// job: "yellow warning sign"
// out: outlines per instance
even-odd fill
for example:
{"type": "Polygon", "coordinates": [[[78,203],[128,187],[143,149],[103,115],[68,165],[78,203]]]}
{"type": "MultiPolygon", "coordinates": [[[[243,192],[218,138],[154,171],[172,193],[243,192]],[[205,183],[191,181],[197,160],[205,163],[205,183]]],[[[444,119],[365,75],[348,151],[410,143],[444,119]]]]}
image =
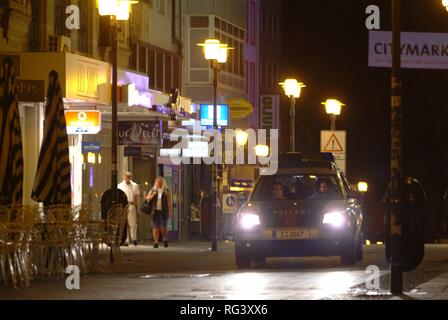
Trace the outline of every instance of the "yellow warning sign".
{"type": "Polygon", "coordinates": [[[344,152],[344,149],[342,145],[335,134],[333,133],[328,141],[325,145],[323,151],[324,152],[344,152]]]}

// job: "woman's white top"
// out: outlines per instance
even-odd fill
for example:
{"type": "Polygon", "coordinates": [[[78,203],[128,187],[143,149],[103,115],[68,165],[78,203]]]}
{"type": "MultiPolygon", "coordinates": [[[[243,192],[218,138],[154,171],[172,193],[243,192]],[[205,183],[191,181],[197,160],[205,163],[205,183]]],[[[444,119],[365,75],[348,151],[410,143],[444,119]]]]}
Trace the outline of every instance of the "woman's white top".
{"type": "Polygon", "coordinates": [[[157,199],[156,210],[158,211],[162,211],[162,202],[163,190],[161,189],[157,189],[158,194],[157,199]]]}

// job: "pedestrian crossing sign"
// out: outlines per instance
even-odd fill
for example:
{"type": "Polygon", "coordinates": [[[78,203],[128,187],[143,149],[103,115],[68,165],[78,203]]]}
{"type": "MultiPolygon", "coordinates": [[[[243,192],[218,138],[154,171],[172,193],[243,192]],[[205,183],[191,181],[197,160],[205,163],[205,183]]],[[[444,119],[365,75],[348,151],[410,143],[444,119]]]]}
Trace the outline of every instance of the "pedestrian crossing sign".
{"type": "Polygon", "coordinates": [[[224,194],[223,197],[223,213],[228,214],[232,214],[236,213],[237,209],[238,200],[236,195],[234,194],[224,194]]]}

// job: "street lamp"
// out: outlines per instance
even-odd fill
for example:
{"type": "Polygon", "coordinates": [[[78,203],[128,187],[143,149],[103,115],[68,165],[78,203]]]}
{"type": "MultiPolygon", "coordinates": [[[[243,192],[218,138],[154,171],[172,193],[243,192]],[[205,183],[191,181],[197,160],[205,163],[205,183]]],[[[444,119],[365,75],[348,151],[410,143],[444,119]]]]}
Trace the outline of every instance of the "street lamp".
{"type": "Polygon", "coordinates": [[[448,12],[448,0],[442,0],[442,4],[446,9],[448,12]]]}
{"type": "MultiPolygon", "coordinates": [[[[218,73],[220,69],[219,65],[227,62],[229,48],[227,44],[222,44],[218,39],[207,39],[204,43],[200,43],[197,45],[203,48],[204,55],[206,60],[210,61],[213,72],[213,134],[216,135],[218,130],[217,115],[217,99],[218,77],[218,73]]],[[[215,160],[212,165],[212,210],[215,218],[214,231],[211,247],[212,252],[216,252],[218,249],[218,212],[217,207],[219,188],[217,181],[217,168],[215,160]]],[[[216,146],[213,151],[216,152],[216,146]]]]}
{"type": "Polygon", "coordinates": [[[343,103],[335,99],[328,99],[327,101],[322,103],[322,105],[324,105],[326,109],[326,113],[331,116],[331,131],[335,131],[336,129],[336,119],[341,113],[342,106],[346,106],[343,103]]]}
{"type": "Polygon", "coordinates": [[[256,156],[261,157],[268,157],[270,151],[268,146],[266,145],[257,145],[255,148],[255,152],[256,156]]]}
{"type": "MultiPolygon", "coordinates": [[[[119,21],[129,20],[130,6],[133,4],[138,3],[138,1],[118,0],[98,0],[97,5],[100,16],[109,16],[111,24],[111,33],[112,37],[111,50],[112,76],[112,124],[111,159],[111,182],[112,206],[118,203],[118,169],[117,165],[118,135],[118,112],[117,95],[118,75],[117,71],[118,65],[117,59],[118,47],[118,40],[117,35],[120,28],[118,22],[119,21]]],[[[110,251],[110,261],[113,262],[112,250],[110,251]]]]}
{"type": "Polygon", "coordinates": [[[283,82],[279,84],[283,87],[286,97],[287,95],[290,99],[291,104],[290,108],[291,124],[291,141],[290,139],[291,147],[291,152],[295,152],[295,103],[296,99],[300,98],[301,92],[301,88],[306,87],[303,83],[299,82],[295,79],[287,79],[283,82]]]}
{"type": "Polygon", "coordinates": [[[236,141],[238,145],[238,146],[242,147],[246,145],[248,141],[248,134],[245,132],[241,130],[237,130],[235,134],[236,141]]]}
{"type": "Polygon", "coordinates": [[[358,191],[361,193],[366,193],[368,190],[368,183],[364,182],[359,182],[357,186],[358,191]]]}

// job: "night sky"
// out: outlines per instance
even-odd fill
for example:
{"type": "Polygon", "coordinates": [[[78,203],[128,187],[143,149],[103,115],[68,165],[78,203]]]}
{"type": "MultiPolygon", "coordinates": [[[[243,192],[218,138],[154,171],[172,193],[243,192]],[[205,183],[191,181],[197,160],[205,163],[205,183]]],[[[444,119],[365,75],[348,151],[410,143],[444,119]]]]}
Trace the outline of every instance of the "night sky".
{"type": "MultiPolygon", "coordinates": [[[[347,167],[349,179],[353,182],[366,179],[370,184],[369,204],[374,207],[381,198],[388,183],[390,174],[390,70],[385,68],[368,68],[368,31],[365,26],[366,6],[374,4],[381,8],[381,31],[390,31],[391,4],[389,0],[346,0],[342,1],[322,0],[284,0],[283,33],[285,62],[282,66],[282,78],[295,77],[307,85],[297,105],[299,150],[319,152],[320,129],[329,130],[330,121],[321,103],[328,98],[337,98],[347,104],[336,124],[337,129],[348,130],[348,158],[347,167]]],[[[443,192],[448,185],[447,161],[448,157],[448,70],[417,70],[405,69],[403,73],[403,97],[404,157],[405,174],[416,178],[424,184],[430,199],[431,212],[434,220],[440,214],[443,192]]],[[[448,13],[441,4],[441,0],[402,0],[403,8],[402,31],[435,32],[448,32],[448,13]]],[[[288,122],[289,111],[284,100],[283,117],[288,122]]]]}

